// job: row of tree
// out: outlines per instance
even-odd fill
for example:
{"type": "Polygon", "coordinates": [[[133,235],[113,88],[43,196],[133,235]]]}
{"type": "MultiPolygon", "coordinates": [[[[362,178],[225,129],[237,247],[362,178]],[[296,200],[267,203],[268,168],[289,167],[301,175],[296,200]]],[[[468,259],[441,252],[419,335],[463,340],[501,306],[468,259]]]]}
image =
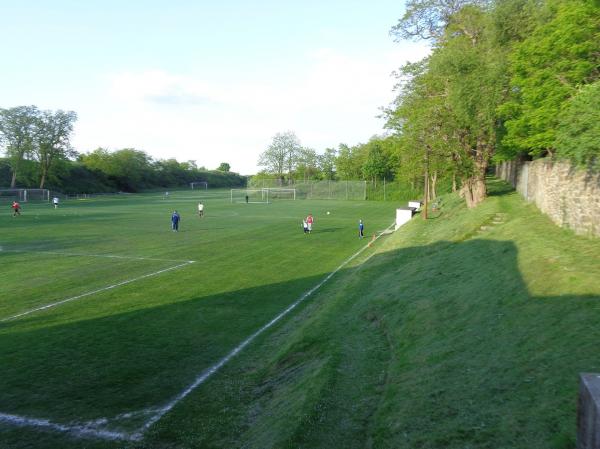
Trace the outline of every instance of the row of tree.
{"type": "Polygon", "coordinates": [[[541,157],[568,158],[579,164],[597,165],[600,161],[600,4],[597,0],[408,0],[406,14],[391,31],[399,39],[426,39],[432,42],[432,54],[420,62],[405,65],[398,74],[398,97],[386,111],[388,128],[395,132],[399,140],[399,164],[416,169],[426,177],[425,187],[440,175],[459,180],[462,193],[470,207],[479,204],[486,196],[485,175],[490,162],[521,157],[541,157]]]}
{"type": "Polygon", "coordinates": [[[188,186],[190,182],[207,181],[211,187],[237,187],[245,185],[246,179],[238,174],[230,172],[230,164],[222,163],[216,171],[197,166],[195,161],[179,162],[174,159],[155,160],[145,152],[129,148],[111,152],[100,147],[88,154],[79,154],[70,146],[70,139],[77,116],[73,111],[42,111],[34,106],[21,106],[0,110],[0,143],[6,158],[0,158],[0,186],[50,188],[68,193],[83,193],[121,191],[131,192],[145,189],[188,186]]]}
{"type": "Polygon", "coordinates": [[[600,8],[598,0],[408,0],[406,14],[391,31],[397,39],[425,39],[431,41],[432,52],[420,62],[407,64],[398,71],[397,98],[384,112],[390,136],[372,138],[369,142],[351,147],[341,144],[338,149],[327,149],[321,154],[303,147],[293,132],[277,134],[258,162],[264,169],[258,176],[275,176],[283,183],[306,179],[361,179],[375,182],[384,179],[423,187],[425,199],[434,198],[439,181],[445,179],[448,187],[461,192],[470,207],[477,205],[486,197],[485,176],[490,163],[507,159],[541,157],[568,158],[579,164],[599,167],[600,159],[600,8]]]}
{"type": "Polygon", "coordinates": [[[300,181],[315,180],[369,180],[375,183],[379,180],[385,179],[392,180],[395,175],[397,166],[396,162],[397,144],[396,137],[373,137],[368,143],[351,146],[340,144],[338,148],[326,148],[321,154],[312,148],[303,147],[295,133],[290,131],[274,135],[271,145],[260,155],[258,163],[264,169],[255,177],[276,177],[283,184],[289,184],[300,181]]]}
{"type": "Polygon", "coordinates": [[[10,187],[14,188],[21,168],[25,160],[30,159],[37,161],[39,168],[39,187],[44,188],[51,169],[58,160],[65,159],[74,154],[69,141],[77,115],[72,111],[52,111],[46,110],[40,111],[36,106],[20,106],[8,109],[0,109],[0,142],[4,148],[11,173],[10,187]]]}

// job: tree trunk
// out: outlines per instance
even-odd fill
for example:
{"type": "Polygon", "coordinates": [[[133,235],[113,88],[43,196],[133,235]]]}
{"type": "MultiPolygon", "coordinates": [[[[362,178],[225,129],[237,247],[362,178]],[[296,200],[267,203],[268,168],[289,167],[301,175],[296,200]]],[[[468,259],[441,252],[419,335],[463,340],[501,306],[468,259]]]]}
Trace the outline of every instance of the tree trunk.
{"type": "Polygon", "coordinates": [[[430,190],[430,199],[434,201],[437,197],[436,190],[436,186],[438,174],[437,170],[434,170],[433,174],[431,176],[431,182],[429,192],[430,190]]]}
{"type": "Polygon", "coordinates": [[[39,188],[42,189],[44,188],[45,181],[47,176],[48,169],[48,165],[45,164],[44,161],[41,161],[41,175],[40,184],[39,188]]]}
{"type": "Polygon", "coordinates": [[[428,219],[428,211],[429,189],[429,181],[428,164],[426,164],[424,178],[424,200],[423,215],[423,219],[426,220],[428,219]]]}
{"type": "Polygon", "coordinates": [[[12,175],[10,187],[12,189],[14,189],[16,184],[16,180],[17,172],[15,168],[12,173],[12,175]]]}
{"type": "Polygon", "coordinates": [[[487,193],[485,181],[485,176],[488,164],[487,157],[483,145],[478,145],[475,156],[475,168],[472,176],[464,181],[461,189],[461,193],[464,197],[468,208],[472,208],[475,207],[485,200],[487,193]]]}

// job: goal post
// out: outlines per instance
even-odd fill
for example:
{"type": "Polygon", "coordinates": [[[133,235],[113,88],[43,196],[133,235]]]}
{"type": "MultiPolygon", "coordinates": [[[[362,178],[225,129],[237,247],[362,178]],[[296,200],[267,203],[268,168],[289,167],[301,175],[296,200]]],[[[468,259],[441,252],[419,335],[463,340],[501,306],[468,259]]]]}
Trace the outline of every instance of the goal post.
{"type": "Polygon", "coordinates": [[[269,189],[231,189],[231,203],[237,202],[238,203],[269,203],[269,189]]]}
{"type": "Polygon", "coordinates": [[[198,181],[196,182],[192,182],[191,181],[190,186],[192,190],[198,189],[202,189],[207,190],[208,188],[208,183],[204,181],[198,181]]]}

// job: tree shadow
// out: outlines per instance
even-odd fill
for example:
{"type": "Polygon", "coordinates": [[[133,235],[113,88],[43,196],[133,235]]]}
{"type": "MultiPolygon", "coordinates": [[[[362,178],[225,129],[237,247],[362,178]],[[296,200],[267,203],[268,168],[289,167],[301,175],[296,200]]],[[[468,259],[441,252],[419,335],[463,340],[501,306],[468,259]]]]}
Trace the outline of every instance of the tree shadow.
{"type": "MultiPolygon", "coordinates": [[[[297,446],[318,448],[326,434],[339,447],[364,447],[367,433],[374,434],[375,447],[393,447],[407,433],[418,448],[427,432],[439,434],[436,447],[457,447],[484,441],[495,441],[489,447],[505,447],[509,438],[517,438],[520,433],[547,441],[549,423],[559,432],[572,432],[578,371],[600,370],[600,356],[594,346],[600,337],[598,296],[531,297],[521,276],[516,246],[511,242],[473,239],[462,242],[442,242],[376,254],[360,269],[369,286],[353,289],[335,320],[364,320],[369,310],[385,323],[389,343],[381,362],[389,376],[377,395],[377,407],[387,407],[388,412],[373,423],[374,415],[351,431],[335,424],[342,418],[352,421],[358,407],[344,401],[345,390],[354,380],[352,372],[338,372],[331,388],[331,417],[313,423],[295,435],[297,446]],[[484,420],[485,428],[473,430],[484,420]]],[[[191,384],[195,378],[323,279],[322,275],[208,296],[174,298],[174,302],[160,305],[137,305],[134,310],[101,317],[57,324],[44,312],[0,325],[0,412],[51,419],[57,422],[80,422],[163,405],[191,384]]],[[[211,413],[228,413],[202,401],[210,392],[200,389],[193,398],[211,413]]],[[[37,430],[23,428],[19,434],[23,441],[35,441],[37,430]]],[[[318,293],[304,302],[326,303],[330,297],[318,293]]],[[[332,281],[354,277],[354,269],[344,269],[332,281]]],[[[186,426],[198,424],[201,415],[190,419],[177,434],[184,435],[186,426]]],[[[328,344],[343,345],[343,335],[332,335],[328,344]]],[[[220,395],[235,401],[235,392],[221,391],[220,395]]],[[[292,326],[289,316],[276,326],[292,326]]],[[[361,382],[382,383],[367,376],[361,382]]],[[[217,432],[241,431],[223,428],[217,432]]],[[[358,357],[355,350],[346,357],[358,357]]]]}

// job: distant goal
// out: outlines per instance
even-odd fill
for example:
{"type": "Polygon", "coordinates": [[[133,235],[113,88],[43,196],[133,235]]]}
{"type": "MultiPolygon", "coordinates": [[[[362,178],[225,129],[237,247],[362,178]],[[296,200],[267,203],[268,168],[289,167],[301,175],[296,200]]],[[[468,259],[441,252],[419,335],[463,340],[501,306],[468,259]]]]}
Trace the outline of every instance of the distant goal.
{"type": "Polygon", "coordinates": [[[290,188],[263,188],[259,189],[231,189],[231,203],[267,203],[279,200],[296,200],[296,189],[290,188]]]}
{"type": "Polygon", "coordinates": [[[197,182],[191,182],[190,185],[191,189],[194,190],[200,189],[205,190],[209,189],[208,188],[208,183],[203,181],[199,181],[197,182]]]}

